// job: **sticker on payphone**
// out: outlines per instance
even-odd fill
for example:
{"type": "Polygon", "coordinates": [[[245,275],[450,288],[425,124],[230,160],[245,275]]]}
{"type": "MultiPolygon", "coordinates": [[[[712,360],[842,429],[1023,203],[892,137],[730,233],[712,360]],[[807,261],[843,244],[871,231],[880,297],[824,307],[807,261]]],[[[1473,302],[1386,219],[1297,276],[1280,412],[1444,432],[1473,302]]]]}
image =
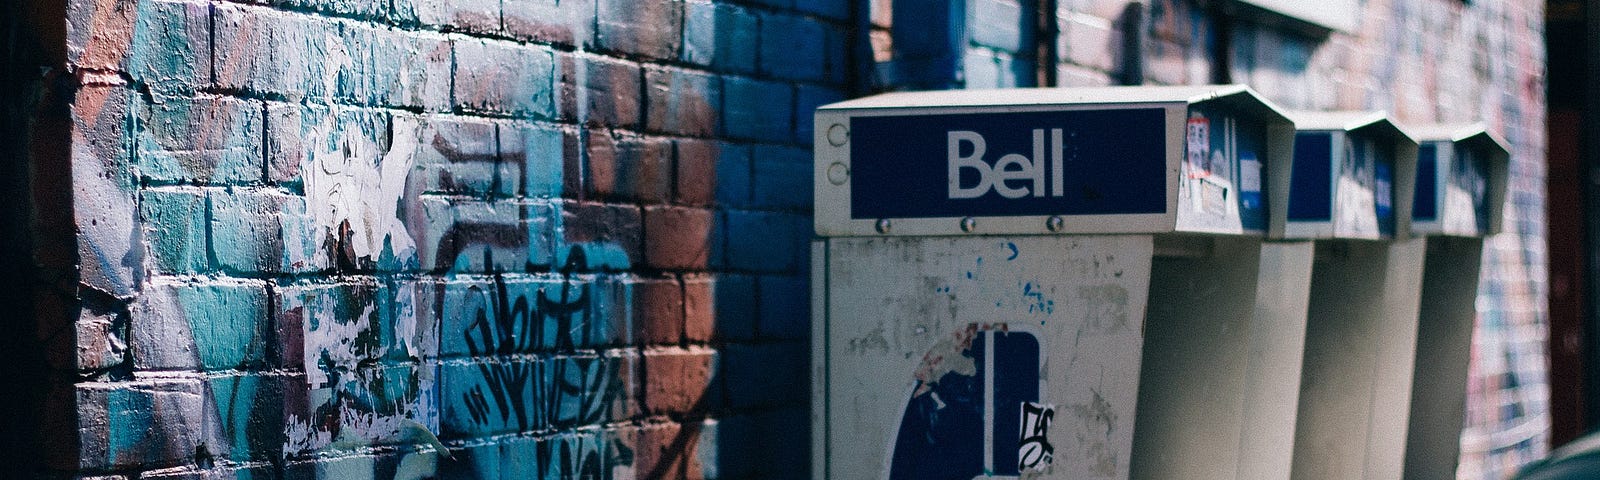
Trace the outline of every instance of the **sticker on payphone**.
{"type": "Polygon", "coordinates": [[[890,480],[997,478],[1018,478],[1024,470],[1047,470],[1055,452],[1046,435],[1054,416],[1054,408],[1041,403],[1041,350],[1038,338],[1030,332],[1008,331],[1005,325],[972,324],[936,345],[926,354],[915,375],[916,382],[898,426],[889,467],[890,480]]]}

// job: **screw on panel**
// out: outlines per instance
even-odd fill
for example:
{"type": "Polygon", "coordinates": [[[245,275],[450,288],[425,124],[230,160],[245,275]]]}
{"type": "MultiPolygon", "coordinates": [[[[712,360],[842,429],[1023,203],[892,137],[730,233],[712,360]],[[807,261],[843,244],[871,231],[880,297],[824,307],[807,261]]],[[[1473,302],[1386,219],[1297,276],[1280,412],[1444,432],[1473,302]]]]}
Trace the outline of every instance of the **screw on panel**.
{"type": "Polygon", "coordinates": [[[881,234],[889,234],[891,227],[891,223],[889,219],[879,219],[876,223],[876,230],[881,234]]]}
{"type": "Polygon", "coordinates": [[[830,183],[834,185],[842,185],[848,181],[849,177],[849,168],[841,162],[835,162],[829,166],[827,173],[827,177],[830,183]]]}
{"type": "Polygon", "coordinates": [[[1060,216],[1052,216],[1047,220],[1046,225],[1049,231],[1057,233],[1061,232],[1064,227],[1064,219],[1060,216]]]}
{"type": "Polygon", "coordinates": [[[960,224],[961,230],[967,233],[972,233],[976,228],[976,220],[972,217],[966,217],[961,220],[960,224]]]}
{"type": "Polygon", "coordinates": [[[835,123],[829,127],[827,134],[827,138],[830,144],[836,147],[843,146],[849,140],[849,133],[847,127],[841,124],[835,123]]]}

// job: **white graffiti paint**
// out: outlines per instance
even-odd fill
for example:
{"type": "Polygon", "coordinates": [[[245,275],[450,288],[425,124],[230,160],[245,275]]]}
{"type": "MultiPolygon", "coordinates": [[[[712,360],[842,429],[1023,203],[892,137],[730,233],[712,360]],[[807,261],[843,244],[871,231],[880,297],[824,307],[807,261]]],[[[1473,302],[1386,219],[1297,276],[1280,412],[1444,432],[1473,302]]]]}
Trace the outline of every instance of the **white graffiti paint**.
{"type": "Polygon", "coordinates": [[[339,137],[334,149],[318,148],[311,153],[308,166],[302,170],[309,213],[317,229],[328,234],[316,238],[341,238],[347,229],[351,250],[357,258],[376,258],[387,245],[394,257],[403,261],[415,261],[417,250],[398,213],[418,140],[416,132],[397,132],[389,149],[380,155],[381,147],[365,136],[356,134],[339,135],[330,130],[341,126],[336,122],[326,122],[318,127],[315,138],[339,137]]]}

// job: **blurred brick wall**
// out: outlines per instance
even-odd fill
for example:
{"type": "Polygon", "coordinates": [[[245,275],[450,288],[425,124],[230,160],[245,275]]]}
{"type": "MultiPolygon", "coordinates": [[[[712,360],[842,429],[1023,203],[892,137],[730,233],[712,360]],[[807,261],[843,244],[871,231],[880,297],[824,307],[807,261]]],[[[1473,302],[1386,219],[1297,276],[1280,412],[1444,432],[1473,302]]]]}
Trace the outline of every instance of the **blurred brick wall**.
{"type": "Polygon", "coordinates": [[[29,135],[39,274],[38,324],[55,372],[47,428],[50,471],[122,478],[800,478],[808,476],[808,241],[810,234],[810,111],[844,96],[854,11],[846,0],[654,1],[617,0],[53,0],[40,2],[31,38],[56,54],[42,55],[29,135]],[[448,460],[429,447],[434,435],[454,452],[448,460]]]}

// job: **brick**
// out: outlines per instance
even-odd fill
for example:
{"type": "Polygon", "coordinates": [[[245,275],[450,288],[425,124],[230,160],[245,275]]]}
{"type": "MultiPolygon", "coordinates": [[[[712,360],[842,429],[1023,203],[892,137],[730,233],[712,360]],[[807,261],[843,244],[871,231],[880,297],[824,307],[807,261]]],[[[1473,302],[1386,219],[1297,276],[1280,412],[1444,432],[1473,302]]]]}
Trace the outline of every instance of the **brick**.
{"type": "Polygon", "coordinates": [[[185,369],[218,370],[241,368],[259,368],[267,362],[268,326],[268,296],[265,283],[232,280],[226,281],[214,280],[206,283],[190,282],[162,282],[153,284],[130,309],[132,317],[132,345],[135,365],[142,369],[185,369]]]}
{"type": "Polygon", "coordinates": [[[105,469],[139,466],[165,466],[177,464],[191,458],[201,439],[196,433],[202,430],[202,394],[200,381],[192,379],[164,379],[127,383],[81,383],[75,386],[78,411],[77,430],[81,441],[78,448],[78,467],[84,469],[105,469]],[[160,438],[160,442],[148,441],[152,438],[160,438]]]}
{"type": "Polygon", "coordinates": [[[78,311],[73,326],[73,351],[76,355],[75,362],[71,367],[86,377],[98,376],[113,370],[126,370],[128,359],[128,316],[114,307],[98,305],[85,301],[85,306],[78,311]]]}
{"type": "Polygon", "coordinates": [[[155,271],[163,273],[199,273],[208,270],[207,204],[205,190],[187,189],[146,189],[141,192],[140,219],[146,230],[151,265],[155,271]]]}
{"type": "Polygon", "coordinates": [[[793,102],[793,89],[787,84],[730,76],[724,78],[723,130],[729,137],[774,142],[783,142],[792,138],[793,102]]]}
{"type": "Polygon", "coordinates": [[[156,90],[192,91],[199,86],[209,82],[211,75],[211,15],[209,6],[203,3],[189,3],[145,1],[138,4],[139,13],[128,63],[128,72],[135,80],[156,90]]]}
{"type": "Polygon", "coordinates": [[[585,187],[589,196],[602,199],[633,200],[652,203],[663,203],[670,198],[672,181],[671,168],[672,142],[660,138],[625,135],[608,135],[602,132],[592,131],[588,139],[589,156],[586,172],[585,187]]]}
{"type": "Polygon", "coordinates": [[[403,24],[417,24],[435,27],[445,31],[458,31],[478,33],[492,33],[501,30],[501,6],[499,0],[394,0],[391,17],[403,24]]]}
{"type": "Polygon", "coordinates": [[[680,60],[702,66],[708,66],[724,71],[748,74],[755,73],[760,33],[757,15],[741,7],[725,4],[696,1],[689,1],[684,4],[684,45],[680,60]]]}
{"type": "Polygon", "coordinates": [[[388,116],[380,112],[339,107],[305,106],[269,102],[267,109],[267,147],[268,177],[271,182],[295,185],[301,184],[306,170],[316,161],[328,162],[326,171],[345,173],[347,165],[377,165],[390,141],[388,116]]]}
{"type": "Polygon", "coordinates": [[[718,372],[718,354],[713,351],[697,347],[687,349],[671,348],[646,350],[642,360],[645,382],[645,410],[653,414],[696,414],[720,408],[722,395],[718,372]]]}
{"type": "Polygon", "coordinates": [[[640,478],[684,478],[686,465],[685,448],[681,439],[692,432],[684,432],[679,424],[668,422],[622,427],[614,434],[620,443],[633,453],[632,470],[640,478]]]}
{"type": "Polygon", "coordinates": [[[725,342],[742,342],[754,339],[757,320],[757,290],[755,278],[747,275],[729,274],[718,274],[714,282],[711,286],[712,304],[715,320],[713,338],[725,342]]]}
{"type": "Polygon", "coordinates": [[[801,85],[797,87],[795,116],[795,127],[794,144],[809,145],[813,143],[814,129],[815,125],[814,116],[816,109],[821,106],[847,99],[843,92],[829,88],[801,85]]]}
{"type": "Polygon", "coordinates": [[[420,117],[396,114],[393,118],[392,134],[398,138],[414,138],[416,142],[397,142],[396,145],[412,146],[416,149],[408,153],[414,166],[407,179],[417,182],[424,193],[459,194],[480,197],[507,197],[516,195],[520,179],[516,177],[503,177],[499,167],[497,128],[493,123],[441,116],[420,117]]]}
{"type": "Polygon", "coordinates": [[[703,270],[708,266],[711,248],[715,243],[715,237],[719,234],[712,211],[699,208],[668,206],[647,206],[644,211],[644,249],[646,265],[655,268],[667,270],[703,270]]]}
{"type": "MultiPolygon", "coordinates": [[[[268,4],[281,7],[287,7],[294,10],[311,11],[345,17],[358,17],[364,19],[378,19],[388,13],[388,4],[383,2],[376,2],[361,0],[264,0],[268,4]]],[[[261,3],[263,0],[253,0],[261,3]]]]}
{"type": "Polygon", "coordinates": [[[638,66],[629,62],[596,56],[563,53],[557,56],[561,62],[561,112],[564,119],[580,121],[589,125],[635,128],[641,123],[641,73],[638,66]]]}
{"type": "Polygon", "coordinates": [[[545,414],[543,410],[546,400],[540,396],[547,390],[538,385],[542,378],[541,363],[535,360],[515,359],[476,358],[467,361],[446,363],[440,366],[440,395],[443,406],[440,418],[441,438],[450,439],[483,437],[492,435],[542,430],[545,426],[545,414]]]}
{"type": "Polygon", "coordinates": [[[206,95],[191,98],[181,97],[165,97],[156,95],[157,102],[141,102],[137,125],[138,146],[136,153],[141,173],[147,181],[235,184],[263,181],[264,164],[262,144],[264,132],[263,105],[252,101],[206,95]]]}
{"type": "Polygon", "coordinates": [[[142,228],[136,198],[135,173],[131,164],[130,137],[126,127],[130,123],[129,92],[120,88],[86,87],[77,92],[70,113],[72,131],[70,149],[73,227],[76,231],[77,254],[80,282],[87,287],[119,297],[128,297],[137,292],[144,276],[142,228]]]}
{"type": "MultiPolygon", "coordinates": [[[[246,374],[206,378],[204,385],[206,415],[209,428],[205,432],[205,446],[209,452],[217,457],[239,462],[280,458],[286,439],[285,432],[288,418],[285,413],[286,389],[294,388],[297,378],[284,375],[246,374]]],[[[268,472],[243,470],[230,472],[224,469],[210,471],[204,478],[234,478],[230,474],[238,474],[240,478],[253,478],[249,475],[263,475],[268,472]]]]}
{"type": "Polygon", "coordinates": [[[213,55],[216,85],[225,89],[249,92],[295,100],[326,97],[333,94],[338,85],[335,76],[338,69],[348,64],[347,60],[329,58],[330,52],[345,52],[340,33],[345,24],[313,17],[280,13],[275,11],[225,5],[216,7],[214,24],[216,43],[213,55]]]}
{"type": "Polygon", "coordinates": [[[459,40],[454,42],[455,69],[453,102],[456,108],[472,112],[540,119],[554,119],[556,112],[554,94],[557,81],[553,53],[546,48],[493,41],[459,40]]]}
{"type": "Polygon", "coordinates": [[[764,276],[758,280],[760,297],[759,336],[764,339],[791,340],[807,340],[812,333],[811,326],[810,302],[811,290],[807,279],[799,277],[764,276]]]}
{"type": "Polygon", "coordinates": [[[680,46],[680,32],[683,20],[683,4],[681,0],[670,0],[643,2],[632,0],[597,0],[598,19],[597,24],[598,44],[602,49],[666,60],[676,59],[680,46]]]}
{"type": "Polygon", "coordinates": [[[1062,59],[1076,65],[1102,71],[1111,71],[1115,63],[1115,55],[1120,49],[1120,34],[1112,30],[1108,20],[1079,14],[1073,14],[1060,24],[1061,32],[1059,37],[1058,52],[1062,59]]]}
{"type": "Polygon", "coordinates": [[[586,195],[585,177],[587,168],[585,164],[588,154],[587,148],[588,140],[587,136],[594,133],[587,129],[562,129],[562,173],[560,178],[562,196],[566,198],[583,199],[586,195]]]}
{"type": "Polygon", "coordinates": [[[721,100],[721,79],[712,75],[685,70],[666,68],[650,68],[645,70],[648,104],[647,128],[652,131],[693,136],[710,136],[716,133],[721,100]]]}
{"type": "Polygon", "coordinates": [[[684,322],[683,323],[684,338],[690,343],[709,343],[713,338],[716,328],[717,315],[716,306],[717,278],[704,274],[691,274],[682,277],[684,322]]]}
{"type": "Polygon", "coordinates": [[[749,271],[793,271],[800,267],[802,257],[810,254],[807,245],[811,235],[811,225],[807,216],[761,212],[729,211],[727,215],[727,263],[730,268],[749,271]]]}
{"type": "Polygon", "coordinates": [[[804,81],[821,81],[825,79],[826,65],[826,54],[824,49],[818,47],[825,44],[827,33],[822,24],[802,17],[782,14],[771,14],[762,16],[761,31],[760,71],[777,78],[804,81]]]}
{"type": "Polygon", "coordinates": [[[771,408],[781,406],[804,406],[809,398],[809,374],[810,350],[802,343],[781,343],[756,345],[730,344],[721,350],[724,368],[723,372],[730,407],[736,409],[771,408]]]}
{"type": "Polygon", "coordinates": [[[337,98],[353,104],[395,107],[414,107],[437,111],[448,109],[451,84],[452,43],[437,35],[408,35],[392,29],[347,25],[341,29],[342,52],[349,57],[348,61],[338,62],[335,73],[337,81],[333,92],[337,98]]]}
{"type": "Polygon", "coordinates": [[[675,158],[674,201],[679,204],[698,206],[709,205],[715,198],[718,181],[717,170],[720,144],[712,141],[692,139],[683,139],[675,142],[675,158]]]}
{"type": "Polygon", "coordinates": [[[1035,19],[1031,12],[1016,0],[973,0],[970,5],[972,18],[982,18],[983,22],[972,22],[968,28],[972,43],[1014,54],[1021,52],[1025,46],[1031,48],[1032,26],[1035,19]]]}
{"type": "Polygon", "coordinates": [[[596,19],[596,9],[595,0],[503,0],[502,6],[504,29],[511,36],[520,39],[586,47],[593,47],[595,40],[594,26],[596,19]]]}
{"type": "Polygon", "coordinates": [[[212,256],[218,269],[225,272],[248,275],[274,274],[282,271],[284,248],[281,213],[289,199],[286,195],[257,191],[213,191],[209,196],[211,216],[210,223],[212,256]]]}
{"type": "Polygon", "coordinates": [[[543,125],[501,124],[498,130],[498,149],[500,162],[501,178],[516,178],[516,193],[521,196],[545,199],[561,197],[564,191],[564,169],[563,160],[566,154],[563,132],[551,126],[543,125]]]}
{"type": "Polygon", "coordinates": [[[544,385],[548,390],[548,424],[555,428],[568,428],[597,424],[630,418],[637,412],[637,390],[630,380],[636,374],[634,357],[624,356],[563,355],[550,358],[544,364],[544,385]]]}
{"type": "Polygon", "coordinates": [[[452,272],[492,272],[525,271],[529,265],[549,265],[551,261],[554,209],[549,203],[482,202],[461,200],[451,203],[453,219],[449,234],[451,244],[441,247],[437,265],[453,261],[452,272]]]}
{"type": "MultiPolygon", "coordinates": [[[[844,0],[795,0],[795,8],[800,11],[839,21],[850,21],[851,9],[851,2],[844,0]]],[[[990,20],[986,17],[981,17],[986,23],[990,20]]]]}
{"type": "MultiPolygon", "coordinates": [[[[635,260],[641,259],[642,235],[642,217],[639,209],[635,206],[567,201],[563,204],[563,229],[557,234],[566,244],[585,249],[586,262],[580,268],[590,269],[621,270],[629,268],[635,260]]],[[[562,265],[569,261],[570,254],[566,248],[558,248],[555,264],[562,265]]]]}
{"type": "Polygon", "coordinates": [[[676,345],[682,342],[684,330],[684,299],[681,285],[673,278],[642,278],[632,284],[634,321],[638,343],[650,345],[676,345]]]}
{"type": "Polygon", "coordinates": [[[716,185],[715,204],[727,206],[746,206],[750,204],[752,193],[752,149],[746,146],[721,143],[716,161],[715,170],[716,185]]]}
{"type": "Polygon", "coordinates": [[[813,200],[812,162],[810,152],[804,149],[789,147],[762,146],[755,146],[753,163],[754,169],[751,205],[764,209],[809,210],[813,200]]]}

